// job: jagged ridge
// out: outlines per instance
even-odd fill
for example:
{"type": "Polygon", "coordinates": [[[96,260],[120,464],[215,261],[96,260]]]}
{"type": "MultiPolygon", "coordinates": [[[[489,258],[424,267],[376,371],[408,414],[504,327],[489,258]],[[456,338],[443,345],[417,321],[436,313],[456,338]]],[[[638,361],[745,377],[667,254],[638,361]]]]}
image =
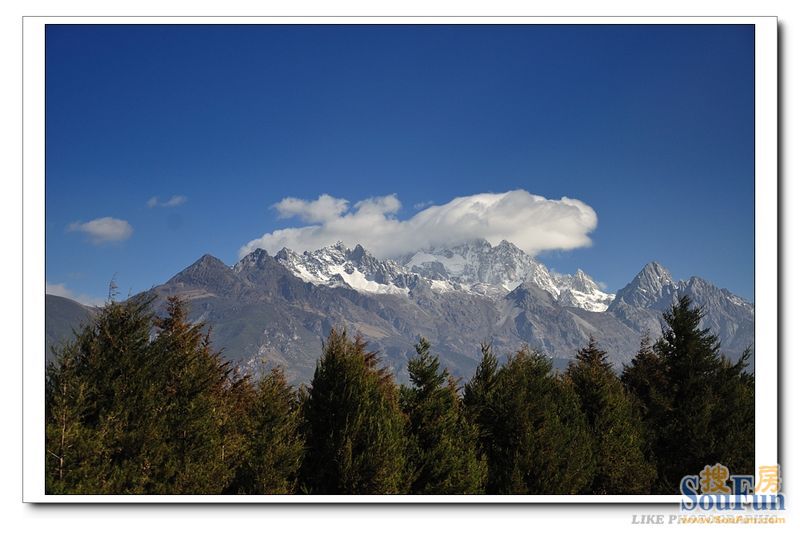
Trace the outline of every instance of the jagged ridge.
{"type": "Polygon", "coordinates": [[[436,292],[463,292],[500,298],[524,282],[532,282],[549,293],[563,305],[599,312],[605,310],[615,295],[603,292],[589,276],[580,270],[574,275],[563,275],[554,273],[513,244],[504,240],[494,247],[487,240],[475,240],[457,246],[428,249],[393,260],[378,260],[358,244],[351,251],[342,242],[311,252],[307,251],[299,254],[285,247],[275,255],[275,259],[304,281],[331,287],[347,287],[367,293],[406,295],[420,284],[436,292]]]}
{"type": "Polygon", "coordinates": [[[698,277],[676,282],[661,265],[650,263],[604,308],[608,295],[582,270],[570,276],[556,274],[509,243],[473,242],[459,246],[432,250],[405,259],[377,260],[361,247],[348,248],[340,244],[300,254],[285,249],[272,256],[266,250],[256,249],[231,267],[207,254],[163,284],[150,290],[157,311],[162,310],[167,296],[178,295],[190,301],[190,320],[206,322],[213,330],[212,341],[231,359],[257,374],[260,363],[283,366],[295,383],[310,379],[321,345],[333,327],[346,327],[353,333],[362,333],[372,349],[380,352],[388,366],[403,380],[407,361],[419,336],[428,338],[447,367],[457,376],[468,377],[474,372],[481,342],[491,341],[499,355],[505,355],[525,344],[544,350],[560,367],[593,336],[618,367],[629,361],[639,347],[639,338],[647,332],[654,338],[660,334],[662,312],[684,293],[706,309],[705,325],[719,335],[723,352],[733,359],[754,340],[753,305],[698,277]]]}

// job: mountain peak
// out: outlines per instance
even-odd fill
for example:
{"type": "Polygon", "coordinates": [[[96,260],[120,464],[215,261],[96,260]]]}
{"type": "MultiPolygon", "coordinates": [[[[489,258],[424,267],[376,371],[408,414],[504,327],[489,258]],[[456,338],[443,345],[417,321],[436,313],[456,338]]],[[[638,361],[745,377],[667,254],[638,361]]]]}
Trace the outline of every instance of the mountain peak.
{"type": "Polygon", "coordinates": [[[265,256],[268,256],[268,251],[262,248],[257,248],[247,255],[256,258],[261,258],[265,256]]]}
{"type": "Polygon", "coordinates": [[[283,258],[287,258],[295,254],[292,250],[286,247],[282,247],[276,254],[275,257],[276,259],[283,258]]]}
{"type": "Polygon", "coordinates": [[[485,250],[492,249],[491,243],[487,240],[483,238],[475,238],[462,243],[453,245],[446,247],[439,247],[434,249],[441,250],[451,249],[454,250],[485,250]]]}
{"type": "Polygon", "coordinates": [[[668,270],[656,261],[649,261],[643,268],[637,276],[637,277],[642,276],[654,277],[659,280],[672,282],[672,276],[668,270]]]}
{"type": "Polygon", "coordinates": [[[492,248],[495,251],[508,254],[530,256],[527,253],[511,242],[504,239],[498,243],[498,245],[492,248]]]}
{"type": "Polygon", "coordinates": [[[414,276],[398,266],[395,262],[389,260],[381,261],[370,254],[362,245],[358,244],[351,250],[341,241],[312,252],[305,251],[301,256],[289,250],[281,250],[274,259],[303,281],[318,285],[334,287],[347,286],[366,293],[379,293],[406,294],[410,286],[414,284],[414,276]]]}
{"type": "Polygon", "coordinates": [[[479,238],[449,247],[438,247],[421,250],[400,260],[379,260],[359,243],[351,250],[340,241],[312,252],[297,253],[285,247],[272,257],[262,249],[255,250],[241,260],[234,268],[236,274],[247,268],[263,269],[268,264],[276,262],[304,281],[317,285],[336,287],[347,286],[365,293],[381,293],[404,294],[417,287],[418,281],[427,279],[434,292],[465,291],[482,295],[502,296],[526,282],[546,291],[552,298],[566,305],[593,311],[604,311],[614,296],[603,292],[589,275],[579,269],[574,276],[555,274],[510,241],[503,239],[495,246],[485,239],[479,238]]]}
{"type": "Polygon", "coordinates": [[[263,268],[265,264],[269,263],[273,259],[266,250],[261,248],[256,248],[241,259],[233,267],[234,272],[239,273],[249,267],[263,268]]]}
{"type": "Polygon", "coordinates": [[[577,269],[575,275],[570,276],[568,275],[557,277],[560,293],[558,296],[558,302],[563,306],[569,306],[576,307],[595,312],[602,312],[607,310],[608,306],[613,300],[615,295],[604,292],[596,282],[587,274],[582,269],[577,269]]]}
{"type": "Polygon", "coordinates": [[[221,260],[214,256],[207,253],[202,255],[199,259],[191,265],[208,265],[219,264],[226,265],[221,260]]]}
{"type": "Polygon", "coordinates": [[[668,270],[657,262],[651,261],[645,265],[629,284],[617,293],[617,301],[638,307],[647,307],[666,302],[671,302],[672,296],[676,290],[676,284],[668,270]]]}
{"type": "Polygon", "coordinates": [[[215,284],[222,280],[227,280],[231,275],[231,268],[221,260],[209,254],[204,254],[192,264],[169,279],[168,283],[179,283],[191,285],[202,284],[200,285],[215,284]]]}
{"type": "Polygon", "coordinates": [[[231,268],[218,258],[210,254],[203,254],[203,255],[177,275],[176,276],[189,271],[196,271],[201,270],[205,271],[210,270],[217,270],[221,269],[228,270],[231,268]]]}
{"type": "Polygon", "coordinates": [[[591,292],[600,288],[595,281],[581,269],[577,269],[575,275],[569,278],[569,287],[574,290],[578,290],[584,292],[591,292]]]}
{"type": "Polygon", "coordinates": [[[368,254],[361,244],[357,244],[354,248],[350,253],[350,258],[356,261],[360,260],[368,255],[368,254]]]}

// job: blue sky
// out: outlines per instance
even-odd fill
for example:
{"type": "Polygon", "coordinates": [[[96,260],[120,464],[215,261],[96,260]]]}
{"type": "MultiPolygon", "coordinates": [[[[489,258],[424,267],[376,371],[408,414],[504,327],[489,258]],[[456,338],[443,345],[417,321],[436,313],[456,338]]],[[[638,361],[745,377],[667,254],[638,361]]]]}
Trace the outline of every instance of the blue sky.
{"type": "Polygon", "coordinates": [[[539,250],[538,257],[557,272],[585,271],[614,291],[625,284],[650,260],[658,260],[680,278],[698,275],[749,299],[753,299],[753,159],[753,29],[747,26],[49,26],[46,35],[46,277],[50,286],[85,300],[104,297],[113,276],[124,294],[156,286],[207,252],[232,265],[244,245],[278,229],[313,225],[274,208],[287,197],[313,201],[323,194],[354,203],[391,194],[401,205],[385,217],[402,221],[412,218],[424,205],[443,206],[457,197],[521,190],[556,201],[566,196],[590,206],[598,218],[588,247],[539,250]]]}

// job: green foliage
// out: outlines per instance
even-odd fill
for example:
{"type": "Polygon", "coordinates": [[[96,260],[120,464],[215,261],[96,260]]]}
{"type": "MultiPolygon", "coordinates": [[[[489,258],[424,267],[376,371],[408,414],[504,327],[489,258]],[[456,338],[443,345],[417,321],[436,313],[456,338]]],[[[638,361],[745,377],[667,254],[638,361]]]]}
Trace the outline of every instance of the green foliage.
{"type": "Polygon", "coordinates": [[[735,474],[755,474],[755,376],[746,370],[751,353],[748,348],[736,363],[732,363],[726,359],[722,361],[718,374],[714,409],[711,427],[712,435],[716,437],[714,454],[735,474]]]}
{"type": "Polygon", "coordinates": [[[92,323],[77,334],[76,340],[59,351],[56,363],[48,370],[46,439],[48,454],[47,491],[53,493],[120,494],[203,493],[220,493],[231,476],[235,456],[225,455],[231,436],[225,433],[227,420],[226,393],[231,371],[209,347],[208,338],[200,334],[201,325],[188,325],[182,303],[176,299],[170,299],[166,318],[153,318],[147,300],[131,300],[121,303],[111,302],[99,312],[92,323]],[[153,328],[159,332],[151,339],[153,328]]]}
{"type": "Polygon", "coordinates": [[[477,428],[466,419],[458,394],[456,382],[445,370],[441,369],[438,357],[431,354],[429,341],[423,339],[415,346],[417,357],[410,359],[408,365],[412,387],[401,387],[401,404],[408,419],[409,451],[408,455],[411,472],[410,492],[414,494],[474,494],[482,491],[486,473],[486,463],[477,456],[477,428]]]}
{"type": "Polygon", "coordinates": [[[90,450],[92,442],[97,438],[92,429],[84,424],[84,416],[88,410],[88,383],[79,373],[79,364],[78,341],[73,341],[57,351],[57,359],[47,367],[46,378],[46,450],[45,479],[47,491],[54,494],[83,493],[92,475],[91,458],[86,457],[84,452],[90,450]]]}
{"type": "Polygon", "coordinates": [[[649,450],[658,468],[657,492],[676,493],[681,477],[688,474],[697,474],[705,465],[719,462],[728,466],[732,473],[754,474],[754,377],[745,370],[749,352],[733,365],[719,351],[719,340],[707,329],[699,328],[703,315],[702,309],[693,307],[688,297],[683,297],[664,314],[665,325],[662,337],[651,350],[644,345],[623,375],[624,383],[639,399],[648,433],[649,450]]]}
{"type": "Polygon", "coordinates": [[[345,331],[332,330],[319,361],[303,408],[306,430],[306,453],[301,471],[303,491],[318,494],[382,494],[403,493],[408,490],[408,478],[406,460],[405,418],[399,407],[398,390],[387,370],[378,367],[377,354],[366,351],[366,343],[360,338],[351,339],[345,331]]]}
{"type": "Polygon", "coordinates": [[[633,395],[640,414],[645,425],[645,451],[649,459],[654,460],[655,456],[654,448],[658,423],[665,418],[670,406],[668,382],[664,362],[654,350],[649,337],[644,337],[640,342],[640,349],[629,364],[624,367],[621,379],[627,391],[633,395]]]}
{"type": "Polygon", "coordinates": [[[643,339],[639,352],[618,378],[604,353],[592,339],[564,374],[555,373],[546,355],[523,347],[501,366],[488,343],[481,346],[482,358],[461,399],[456,380],[442,367],[427,341],[421,338],[408,365],[411,385],[399,388],[362,339],[334,329],[326,342],[310,387],[293,388],[278,368],[256,381],[238,375],[212,346],[203,325],[190,323],[183,302],[170,297],[164,317],[153,316],[148,300],[109,301],[70,342],[54,350],[56,358],[46,372],[46,492],[57,494],[290,494],[479,493],[558,494],[675,493],[680,478],[720,461],[736,474],[754,473],[754,375],[747,371],[749,351],[734,363],[720,355],[717,338],[699,325],[703,314],[684,297],[666,313],[663,337],[653,344],[643,339]]]}
{"type": "Polygon", "coordinates": [[[463,403],[465,411],[469,420],[476,425],[478,434],[478,453],[483,458],[488,458],[492,440],[491,430],[494,418],[492,412],[492,399],[497,381],[498,360],[493,352],[490,344],[485,343],[481,345],[482,358],[477,367],[475,375],[466,385],[464,389],[463,403]]]}
{"type": "Polygon", "coordinates": [[[566,377],[572,384],[579,398],[590,429],[596,466],[589,490],[592,494],[639,494],[648,493],[655,477],[655,469],[645,458],[645,445],[643,425],[634,399],[625,390],[620,380],[613,372],[606,353],[598,348],[593,337],[587,346],[581,349],[567,371],[566,377]]]}
{"type": "Polygon", "coordinates": [[[154,360],[149,352],[149,340],[151,321],[147,301],[131,301],[124,303],[109,303],[94,320],[77,335],[76,340],[57,353],[56,365],[49,368],[47,394],[48,415],[46,438],[49,461],[53,469],[48,471],[46,483],[47,492],[101,494],[116,494],[128,492],[147,492],[149,464],[141,455],[143,446],[157,441],[156,431],[149,420],[152,415],[149,409],[159,388],[150,378],[158,376],[154,360]]]}
{"type": "Polygon", "coordinates": [[[230,411],[229,389],[232,372],[228,363],[222,361],[219,354],[211,349],[209,336],[202,333],[202,325],[188,323],[184,304],[176,298],[169,298],[167,316],[154,321],[159,332],[151,346],[151,353],[159,369],[157,378],[162,381],[160,393],[153,399],[152,414],[157,420],[153,423],[160,435],[155,447],[144,447],[145,454],[152,459],[153,480],[152,492],[161,493],[196,494],[221,493],[232,477],[240,441],[229,425],[230,411]]]}
{"type": "MultiPolygon", "coordinates": [[[[511,357],[497,372],[487,399],[488,407],[476,413],[485,415],[481,422],[483,436],[490,438],[486,443],[489,469],[487,492],[495,494],[573,494],[583,492],[590,482],[594,466],[589,429],[580,408],[580,402],[572,387],[552,373],[551,363],[544,354],[524,348],[511,357]]],[[[473,381],[471,390],[477,393],[479,381],[473,381]]],[[[485,358],[489,372],[491,359],[485,358]]]]}
{"type": "Polygon", "coordinates": [[[243,494],[290,494],[296,491],[298,474],[303,455],[304,444],[300,430],[301,420],[298,394],[287,382],[281,369],[274,368],[254,386],[248,382],[244,384],[237,405],[242,408],[238,426],[245,438],[245,450],[229,492],[243,494]]]}

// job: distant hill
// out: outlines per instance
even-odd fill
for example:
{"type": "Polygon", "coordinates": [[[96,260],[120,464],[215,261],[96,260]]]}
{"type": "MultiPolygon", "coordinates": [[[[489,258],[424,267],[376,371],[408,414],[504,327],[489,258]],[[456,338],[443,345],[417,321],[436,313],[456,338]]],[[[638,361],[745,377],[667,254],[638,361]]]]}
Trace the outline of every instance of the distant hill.
{"type": "Polygon", "coordinates": [[[72,338],[74,330],[85,324],[91,319],[94,308],[86,306],[67,298],[46,294],[45,299],[45,312],[46,316],[45,327],[46,358],[48,362],[52,360],[54,356],[52,348],[60,345],[72,338]]]}

